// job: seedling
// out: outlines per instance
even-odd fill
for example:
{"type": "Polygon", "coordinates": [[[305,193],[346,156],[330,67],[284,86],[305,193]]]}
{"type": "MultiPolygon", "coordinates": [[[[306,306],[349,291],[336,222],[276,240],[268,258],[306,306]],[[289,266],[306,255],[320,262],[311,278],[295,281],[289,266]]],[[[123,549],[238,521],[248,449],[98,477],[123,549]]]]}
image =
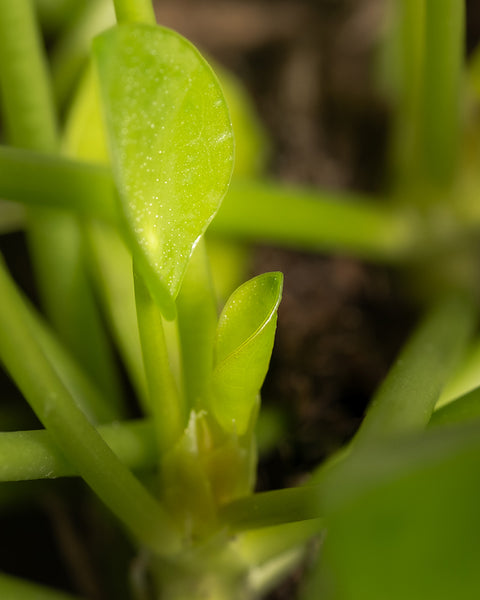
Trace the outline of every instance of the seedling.
{"type": "MultiPolygon", "coordinates": [[[[479,365],[478,340],[464,358],[477,321],[478,211],[471,197],[480,182],[460,114],[461,101],[468,94],[478,102],[478,57],[469,68],[469,89],[463,84],[463,4],[457,0],[396,1],[395,28],[389,40],[385,84],[395,106],[396,125],[393,139],[388,204],[371,199],[336,198],[317,191],[285,187],[257,176],[255,160],[246,158],[234,171],[234,138],[229,109],[216,74],[196,49],[177,33],[156,25],[149,0],[115,0],[116,24],[99,32],[69,104],[71,79],[58,56],[51,84],[30,0],[5,0],[0,17],[0,82],[5,143],[0,149],[0,195],[25,205],[26,214],[20,221],[28,239],[42,310],[38,310],[19,288],[3,261],[0,268],[0,357],[4,367],[45,429],[0,433],[0,491],[8,505],[6,482],[79,476],[113,515],[133,546],[137,557],[126,598],[246,599],[261,597],[308,556],[311,565],[302,597],[347,600],[398,598],[472,598],[478,594],[478,551],[479,365]],[[283,280],[280,272],[261,274],[236,288],[218,313],[209,259],[207,232],[229,238],[272,240],[295,247],[346,252],[359,257],[394,263],[426,299],[427,313],[375,395],[359,431],[347,447],[316,470],[304,486],[254,494],[257,455],[254,429],[260,410],[260,392],[272,351],[283,280]],[[109,341],[113,338],[143,417],[132,420],[109,341]],[[53,93],[68,115],[60,132],[53,93]]],[[[239,90],[221,76],[235,108],[239,157],[258,147],[259,138],[239,90]]],[[[11,599],[66,599],[74,597],[0,573],[0,596],[11,599]]],[[[81,48],[91,18],[101,3],[92,3],[78,19],[75,38],[81,48]]],[[[18,495],[30,498],[29,488],[19,488],[18,495]]]]}

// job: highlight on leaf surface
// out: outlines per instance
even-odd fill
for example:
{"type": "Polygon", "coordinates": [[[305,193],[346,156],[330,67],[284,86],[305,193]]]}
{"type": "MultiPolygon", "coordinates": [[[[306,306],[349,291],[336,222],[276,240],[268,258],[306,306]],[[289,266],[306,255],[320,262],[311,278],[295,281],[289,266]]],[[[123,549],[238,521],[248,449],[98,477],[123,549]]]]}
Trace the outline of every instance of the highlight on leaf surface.
{"type": "Polygon", "coordinates": [[[165,317],[171,319],[176,315],[174,302],[189,258],[197,241],[215,214],[228,187],[233,166],[233,136],[229,113],[220,85],[209,65],[189,42],[173,31],[157,26],[125,24],[110,29],[94,41],[94,54],[100,79],[100,89],[114,175],[120,196],[121,206],[137,267],[145,278],[152,294],[161,307],[165,317]]]}
{"type": "Polygon", "coordinates": [[[230,296],[219,318],[214,348],[214,363],[210,399],[210,407],[214,416],[223,429],[230,433],[241,435],[246,434],[257,404],[259,392],[267,371],[273,346],[277,317],[277,311],[281,298],[283,282],[283,275],[277,271],[255,277],[242,285],[230,296]]]}

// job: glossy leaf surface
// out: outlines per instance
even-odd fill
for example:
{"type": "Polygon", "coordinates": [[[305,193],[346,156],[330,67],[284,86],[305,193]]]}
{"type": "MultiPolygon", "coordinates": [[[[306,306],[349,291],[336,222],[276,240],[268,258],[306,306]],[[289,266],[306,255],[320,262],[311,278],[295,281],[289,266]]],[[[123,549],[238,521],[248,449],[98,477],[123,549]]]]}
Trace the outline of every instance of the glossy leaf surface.
{"type": "Polygon", "coordinates": [[[167,318],[173,318],[175,312],[174,301],[189,258],[197,241],[215,214],[227,189],[233,165],[233,138],[229,114],[220,86],[210,67],[191,44],[174,32],[160,27],[141,25],[121,25],[106,32],[96,39],[94,49],[101,85],[101,93],[114,175],[120,194],[122,207],[138,267],[167,318]]]}
{"type": "Polygon", "coordinates": [[[228,432],[243,435],[248,429],[251,417],[256,405],[258,395],[267,371],[273,345],[277,316],[277,309],[281,298],[283,279],[282,273],[274,272],[258,276],[248,281],[238,288],[229,298],[220,317],[215,340],[211,406],[212,411],[219,424],[228,432]]]}

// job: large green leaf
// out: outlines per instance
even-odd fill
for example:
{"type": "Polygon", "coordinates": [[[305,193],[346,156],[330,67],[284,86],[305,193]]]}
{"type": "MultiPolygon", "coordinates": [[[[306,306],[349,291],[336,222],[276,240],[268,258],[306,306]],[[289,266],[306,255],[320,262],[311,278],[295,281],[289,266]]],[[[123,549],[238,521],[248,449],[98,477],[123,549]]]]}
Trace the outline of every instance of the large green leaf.
{"type": "Polygon", "coordinates": [[[258,395],[267,371],[273,345],[277,316],[277,310],[281,297],[283,281],[283,276],[279,271],[258,276],[246,282],[231,295],[222,312],[217,329],[214,352],[214,367],[210,402],[212,411],[219,424],[228,432],[243,435],[247,430],[256,405],[258,395]]]}
{"type": "Polygon", "coordinates": [[[95,40],[94,51],[100,79],[100,86],[114,175],[120,193],[121,203],[137,266],[167,318],[173,318],[175,311],[174,301],[188,261],[197,240],[204,232],[216,212],[227,189],[233,165],[233,137],[229,114],[220,86],[210,67],[193,46],[179,35],[165,28],[127,23],[111,29],[95,40]]]}
{"type": "Polygon", "coordinates": [[[356,453],[334,468],[323,483],[323,504],[327,525],[327,536],[321,555],[321,567],[317,572],[305,599],[346,600],[422,600],[427,599],[446,600],[453,598],[464,600],[478,597],[480,593],[478,566],[480,558],[480,478],[478,472],[480,454],[479,421],[460,426],[440,427],[425,433],[407,436],[374,445],[356,453]]]}

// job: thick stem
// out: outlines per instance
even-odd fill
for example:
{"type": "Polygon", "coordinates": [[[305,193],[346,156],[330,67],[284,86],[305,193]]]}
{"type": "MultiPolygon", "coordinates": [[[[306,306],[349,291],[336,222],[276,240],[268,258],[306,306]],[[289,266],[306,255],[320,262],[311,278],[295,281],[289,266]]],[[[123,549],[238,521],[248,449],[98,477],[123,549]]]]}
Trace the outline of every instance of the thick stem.
{"type": "Polygon", "coordinates": [[[0,269],[0,295],[2,299],[2,310],[0,314],[0,358],[36,414],[65,456],[95,493],[130,530],[137,541],[163,555],[175,552],[178,548],[179,540],[169,517],[158,503],[114,454],[77,406],[39,346],[24,318],[24,312],[21,308],[22,299],[3,265],[0,269]]]}
{"type": "Polygon", "coordinates": [[[128,22],[130,23],[139,22],[137,23],[155,24],[156,22],[155,15],[151,0],[114,0],[116,18],[118,23],[128,22]]]}
{"type": "Polygon", "coordinates": [[[217,311],[204,240],[200,240],[189,263],[177,301],[178,315],[178,324],[180,337],[182,358],[182,368],[185,391],[189,406],[199,410],[206,408],[205,398],[207,383],[213,368],[213,343],[217,321],[217,311]]]}
{"type": "Polygon", "coordinates": [[[13,144],[20,147],[51,152],[57,151],[58,143],[56,119],[51,90],[48,84],[48,76],[46,63],[31,1],[27,0],[6,0],[2,5],[0,16],[0,84],[6,124],[13,144]]]}
{"type": "Polygon", "coordinates": [[[0,146],[0,197],[25,204],[26,208],[52,208],[71,211],[80,215],[113,222],[117,221],[116,192],[114,183],[109,169],[98,165],[94,165],[44,153],[4,146],[0,146]]]}
{"type": "Polygon", "coordinates": [[[141,276],[135,272],[135,293],[138,323],[149,396],[149,407],[154,420],[160,451],[162,453],[171,448],[183,433],[187,423],[187,417],[183,399],[179,391],[173,374],[165,337],[162,313],[152,297],[141,276]]]}
{"type": "MultiPolygon", "coordinates": [[[[44,430],[30,431],[0,432],[0,481],[19,481],[72,476],[79,475],[74,466],[70,464],[54,442],[49,432],[44,430]]],[[[150,421],[142,420],[99,426],[98,432],[119,459],[130,469],[144,469],[153,468],[158,460],[157,449],[153,425],[150,421]]]]}
{"type": "Polygon", "coordinates": [[[241,181],[233,182],[217,215],[211,225],[211,230],[219,234],[241,239],[275,243],[308,250],[334,250],[386,262],[399,261],[413,251],[419,238],[418,225],[411,215],[383,207],[378,203],[349,195],[345,197],[318,190],[309,190],[262,181],[249,180],[241,181]]]}
{"type": "Polygon", "coordinates": [[[460,101],[465,51],[464,47],[465,11],[464,0],[426,0],[425,39],[424,69],[421,108],[419,115],[419,124],[421,139],[420,158],[426,178],[439,186],[452,184],[458,166],[460,145],[460,101]]]}
{"type": "Polygon", "coordinates": [[[406,345],[374,397],[363,422],[353,441],[352,449],[370,442],[421,429],[426,426],[445,383],[455,367],[472,333],[476,318],[476,309],[470,298],[454,294],[441,300],[427,316],[406,345]]]}
{"type": "MultiPolygon", "coordinates": [[[[27,231],[31,257],[42,304],[47,314],[63,341],[108,397],[115,398],[120,405],[121,394],[114,363],[85,269],[82,251],[82,236],[77,222],[73,216],[55,211],[31,209],[27,214],[27,231]]],[[[0,88],[3,102],[5,122],[13,146],[54,154],[59,148],[55,110],[42,40],[35,18],[32,0],[5,0],[0,11],[0,88]]],[[[69,193],[66,189],[67,205],[69,193]]]]}

